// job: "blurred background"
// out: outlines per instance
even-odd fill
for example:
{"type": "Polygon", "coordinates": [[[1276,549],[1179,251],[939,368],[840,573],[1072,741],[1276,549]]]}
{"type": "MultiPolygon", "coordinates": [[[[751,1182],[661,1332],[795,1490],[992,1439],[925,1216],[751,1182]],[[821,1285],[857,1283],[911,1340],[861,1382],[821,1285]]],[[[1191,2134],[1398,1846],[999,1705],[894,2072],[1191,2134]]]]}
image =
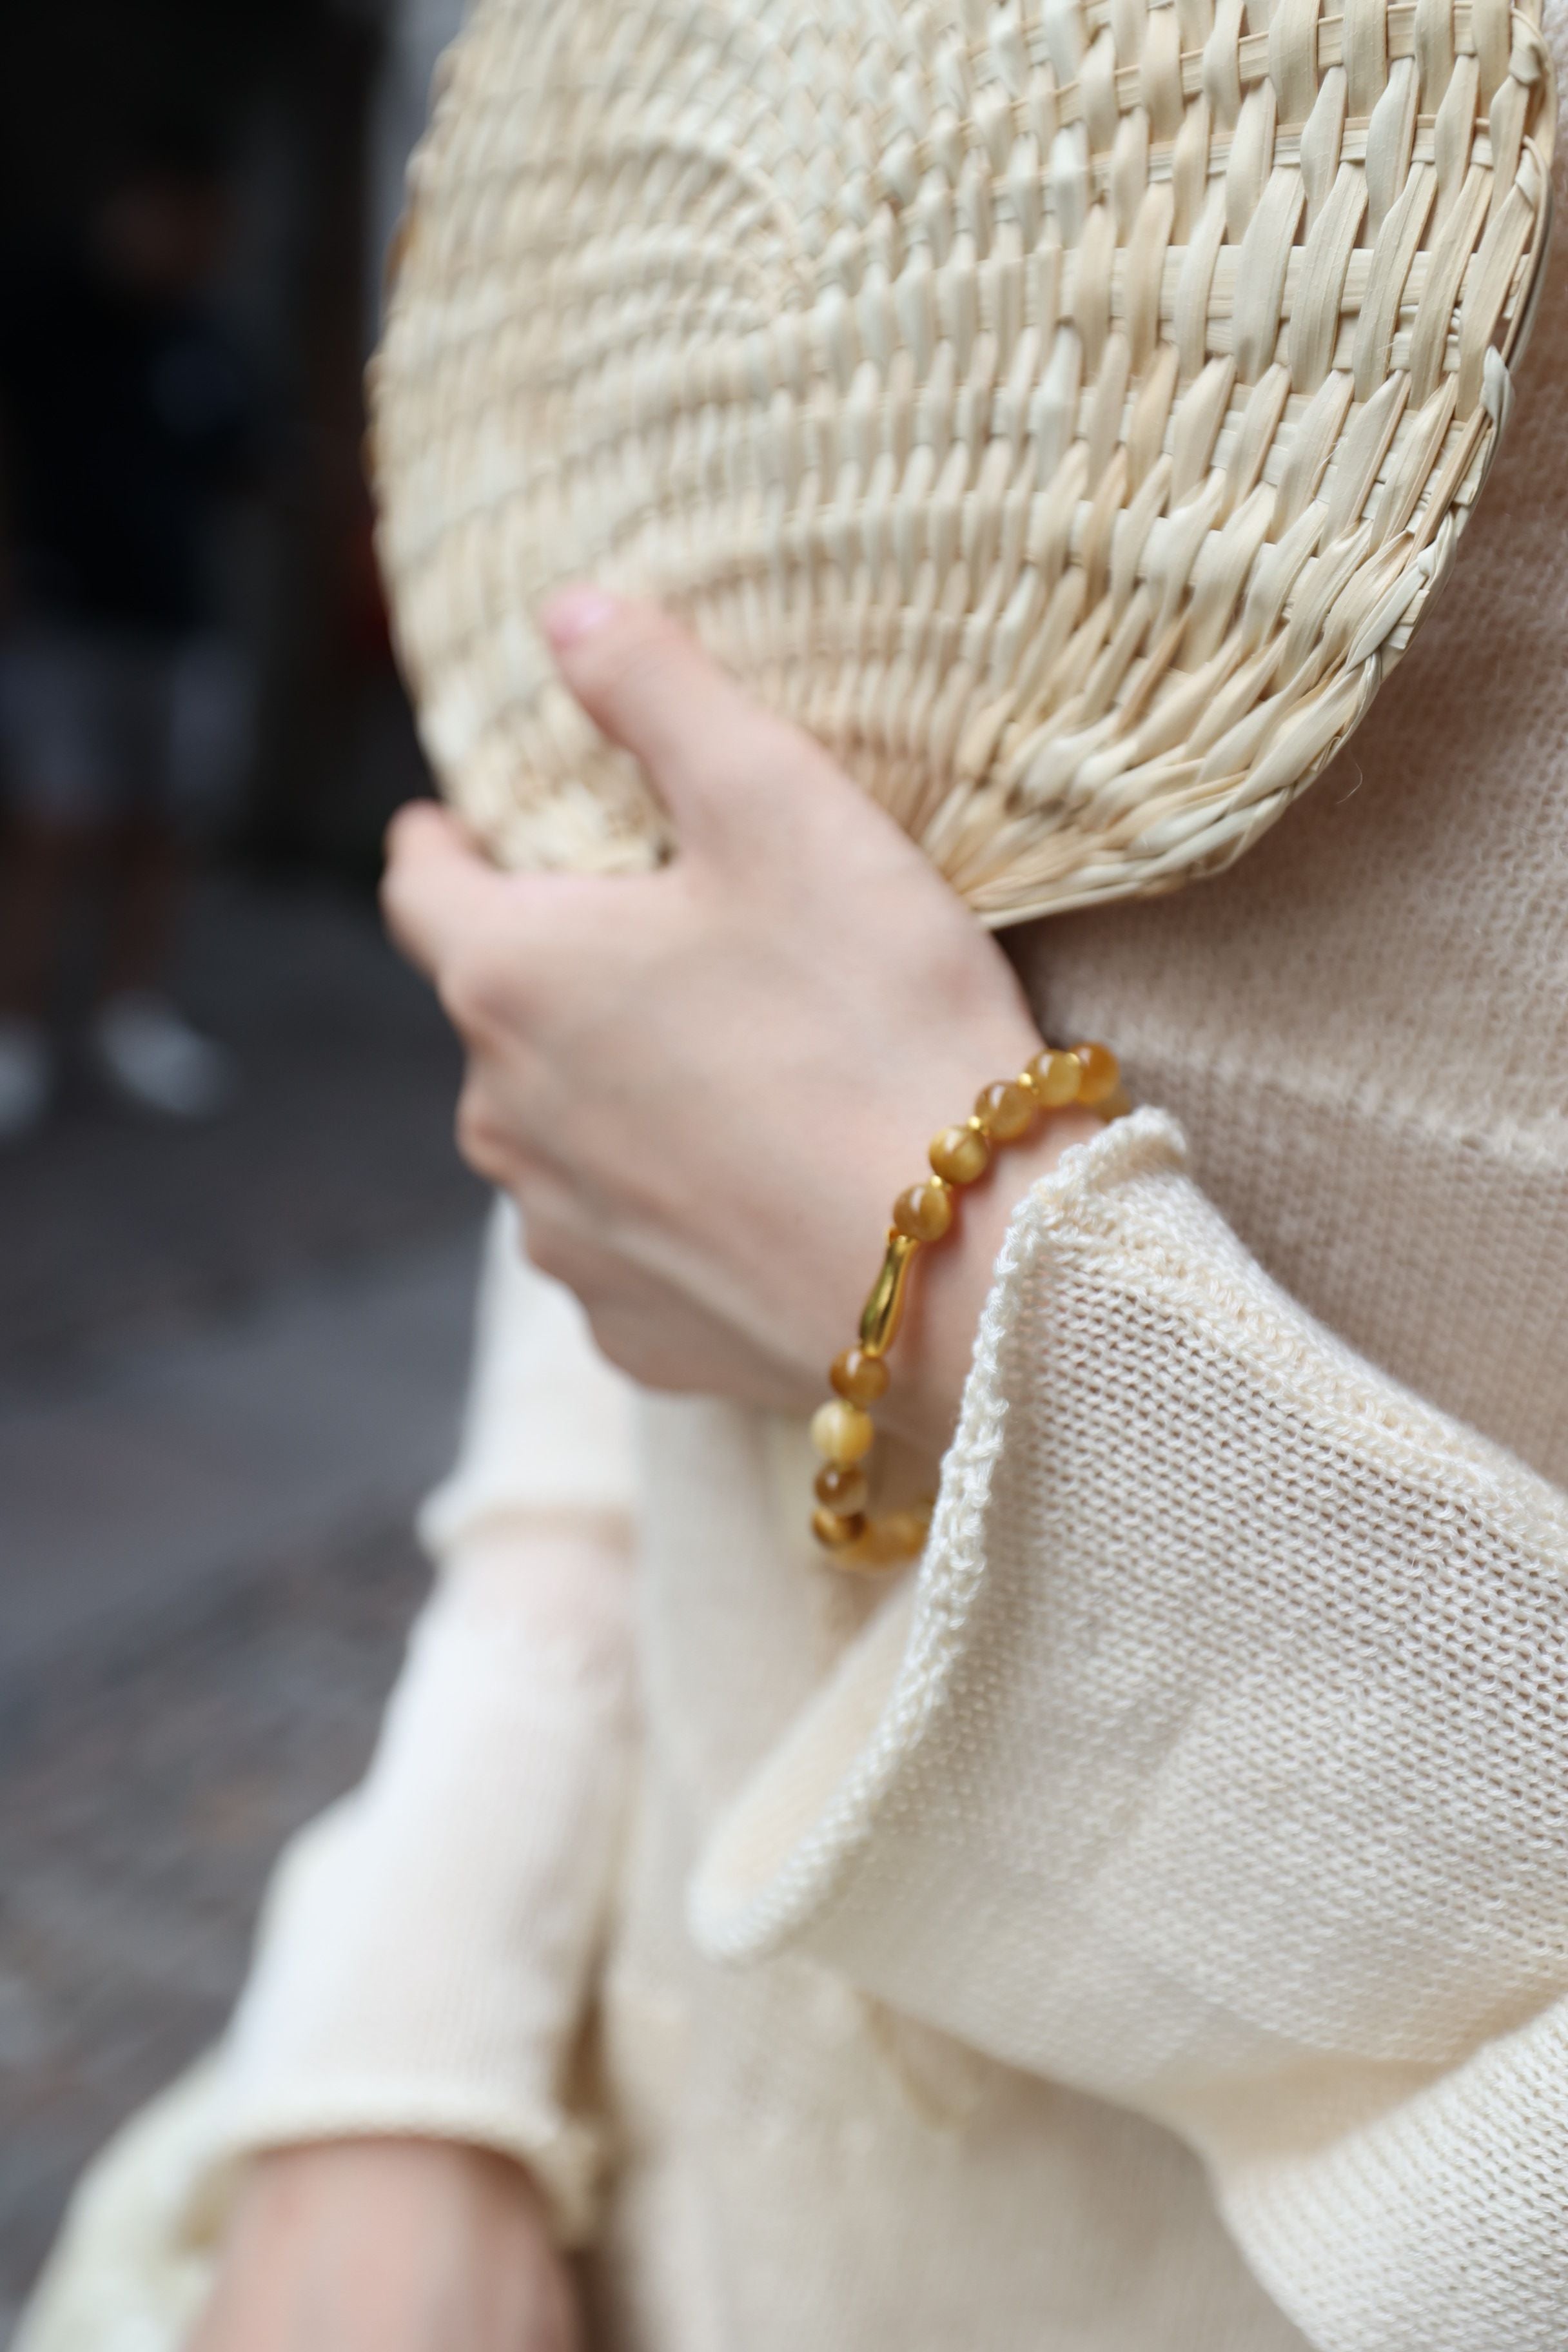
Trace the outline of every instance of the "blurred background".
{"type": "Polygon", "coordinates": [[[114,2125],[215,2032],[237,1985],[266,1866],[286,1832],[360,1772],[423,1579],[408,1515],[449,1452],[459,1396],[481,1200],[449,1142],[457,1058],[433,1003],[382,943],[373,898],[380,834],[392,807],[426,786],[377,590],[362,459],[362,382],[405,158],[458,0],[22,0],[7,9],[0,111],[0,2345],[81,2164],[114,2125]]]}

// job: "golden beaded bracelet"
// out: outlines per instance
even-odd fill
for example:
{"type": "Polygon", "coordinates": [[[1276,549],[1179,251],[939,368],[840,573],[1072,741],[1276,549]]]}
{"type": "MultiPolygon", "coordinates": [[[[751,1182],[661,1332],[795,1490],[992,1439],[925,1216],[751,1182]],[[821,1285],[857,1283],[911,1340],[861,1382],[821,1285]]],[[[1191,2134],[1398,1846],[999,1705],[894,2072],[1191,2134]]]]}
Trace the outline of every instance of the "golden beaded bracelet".
{"type": "Polygon", "coordinates": [[[858,1341],[837,1355],[828,1374],[835,1394],[814,1415],[810,1433],[825,1465],[816,1476],[812,1531],[837,1567],[870,1574],[891,1570],[922,1552],[930,1526],[930,1505],[870,1516],[868,1461],[877,1433],[868,1408],[886,1393],[890,1380],[885,1358],[900,1328],[912,1263],[922,1247],[942,1241],[954,1223],[954,1193],[979,1181],[989,1170],[994,1149],[1022,1139],[1041,1111],[1089,1107],[1109,1120],[1129,1109],[1116,1057],[1101,1044],[1082,1044],[1068,1051],[1046,1048],[1012,1081],[999,1081],[983,1089],[967,1121],[945,1128],[932,1139],[928,1154],[932,1173],[902,1193],[894,1204],[884,1261],[860,1317],[858,1341]]]}

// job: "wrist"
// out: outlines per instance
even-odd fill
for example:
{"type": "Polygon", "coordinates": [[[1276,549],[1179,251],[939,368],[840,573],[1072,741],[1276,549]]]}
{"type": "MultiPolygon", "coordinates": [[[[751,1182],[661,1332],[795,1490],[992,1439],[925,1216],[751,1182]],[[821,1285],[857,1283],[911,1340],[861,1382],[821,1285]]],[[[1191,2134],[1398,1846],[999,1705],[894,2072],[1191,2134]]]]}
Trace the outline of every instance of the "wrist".
{"type": "MultiPolygon", "coordinates": [[[[835,1356],[852,1339],[885,1248],[890,1213],[899,1194],[931,1173],[927,1155],[932,1137],[967,1115],[988,1072],[1022,1070],[1042,1048],[1042,1041],[1021,996],[1018,1005],[978,1021],[954,1017],[923,1039],[912,1036],[872,1075],[875,1082],[814,1117],[816,1126],[827,1119],[841,1140],[833,1178],[812,1188],[809,1217],[791,1249],[780,1253],[774,1332],[787,1334],[786,1353],[794,1392],[789,1409],[809,1411],[822,1397],[824,1375],[835,1356]]],[[[1000,1154],[982,1183],[968,1188],[950,1235],[922,1256],[910,1286],[907,1319],[888,1358],[894,1382],[878,1416],[901,1436],[912,1436],[898,1390],[923,1353],[921,1300],[929,1275],[963,1252],[970,1208],[1001,1209],[997,1234],[1006,1227],[1008,1186],[1016,1199],[1026,1187],[1005,1162],[1025,1166],[1052,1122],[1047,1118],[1025,1144],[1000,1154]]]]}
{"type": "MultiPolygon", "coordinates": [[[[948,1106],[969,1097],[974,1111],[942,1126],[930,1140],[927,1171],[913,1169],[900,1151],[905,1186],[892,1195],[883,1270],[858,1318],[859,1339],[834,1359],[830,1379],[837,1395],[813,1418],[813,1436],[826,1466],[818,1474],[813,1526],[820,1543],[847,1568],[880,1570],[910,1555],[921,1522],[918,1511],[905,1507],[880,1519],[868,1486],[868,1454],[877,1425],[931,1458],[944,1453],[955,1425],[980,1318],[1013,1211],[1033,1184],[1054,1171],[1067,1150],[1094,1139],[1126,1105],[1115,1057],[1104,1046],[1044,1047],[1030,1024],[1022,1036],[1003,1037],[992,1066],[1014,1073],[974,1087],[974,1060],[944,1087],[948,1106]]],[[[865,1158],[885,1174],[891,1133],[881,1130],[865,1158]]],[[[866,1225],[876,1216],[866,1205],[868,1167],[858,1160],[863,1181],[856,1188],[866,1225]]],[[[927,1066],[921,1073],[921,1092],[942,1075],[927,1066]]],[[[948,1037],[942,1061],[951,1064],[956,1037],[948,1037]]]]}
{"type": "Polygon", "coordinates": [[[951,1443],[971,1364],[975,1338],[1009,1223],[1016,1207],[1036,1183],[1053,1172],[1066,1151],[1101,1134],[1104,1121],[1093,1112],[1075,1108],[1043,1115],[1034,1133],[998,1154],[985,1178],[967,1189],[952,1229],[938,1246],[925,1250],[915,1271],[905,1318],[890,1360],[893,1381],[879,1416],[892,1433],[938,1457],[951,1443]]]}

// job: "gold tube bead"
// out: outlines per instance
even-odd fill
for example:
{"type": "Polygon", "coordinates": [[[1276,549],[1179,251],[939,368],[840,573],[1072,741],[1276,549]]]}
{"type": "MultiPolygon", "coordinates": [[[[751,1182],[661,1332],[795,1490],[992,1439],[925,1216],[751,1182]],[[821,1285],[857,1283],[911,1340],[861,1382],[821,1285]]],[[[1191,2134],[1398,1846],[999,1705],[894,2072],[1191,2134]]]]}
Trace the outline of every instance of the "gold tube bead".
{"type": "Polygon", "coordinates": [[[830,1550],[839,1551],[856,1543],[867,1532],[868,1523],[862,1513],[841,1515],[827,1507],[819,1507],[812,1514],[812,1532],[818,1542],[830,1550]]]}
{"type": "Polygon", "coordinates": [[[893,1228],[889,1233],[883,1265],[863,1307],[859,1327],[859,1344],[868,1356],[880,1357],[893,1342],[901,1320],[910,1268],[921,1244],[893,1228]]]}

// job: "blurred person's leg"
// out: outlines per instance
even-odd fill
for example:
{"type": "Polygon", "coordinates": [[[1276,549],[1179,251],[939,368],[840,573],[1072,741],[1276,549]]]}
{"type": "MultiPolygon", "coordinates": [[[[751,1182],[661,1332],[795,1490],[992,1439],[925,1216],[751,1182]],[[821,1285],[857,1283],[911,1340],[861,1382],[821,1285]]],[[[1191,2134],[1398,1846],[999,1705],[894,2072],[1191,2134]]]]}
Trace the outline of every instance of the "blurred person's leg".
{"type": "Polygon", "coordinates": [[[173,957],[178,921],[189,887],[189,857],[163,823],[147,812],[139,812],[116,827],[108,844],[109,892],[99,994],[105,1003],[122,993],[161,990],[173,957]]]}
{"type": "Polygon", "coordinates": [[[237,1076],[232,1055],[193,1027],[170,997],[169,977],[198,843],[208,836],[232,799],[243,743],[247,701],[240,666],[223,646],[198,639],[172,647],[129,648],[120,684],[120,733],[126,767],[125,814],[112,838],[100,999],[93,1021],[92,1046],[100,1071],[118,1093],[140,1108],[168,1117],[196,1118],[216,1115],[233,1097],[237,1076]]]}
{"type": "Polygon", "coordinates": [[[0,1146],[18,1141],[37,1129],[47,1113],[56,1086],[58,1055],[46,1021],[64,914],[80,863],[81,841],[70,833],[19,818],[10,824],[0,856],[0,1146]]]}
{"type": "Polygon", "coordinates": [[[6,822],[0,867],[0,1143],[17,1140],[37,1126],[47,1111],[58,1075],[58,1054],[51,1025],[64,941],[84,880],[100,845],[113,786],[107,751],[108,677],[89,639],[74,631],[38,627],[17,632],[0,656],[0,772],[6,822]]]}
{"type": "Polygon", "coordinates": [[[61,937],[78,890],[95,847],[94,835],[81,828],[53,824],[25,809],[11,813],[0,855],[0,1018],[20,1020],[43,1028],[50,1019],[61,937]]]}

